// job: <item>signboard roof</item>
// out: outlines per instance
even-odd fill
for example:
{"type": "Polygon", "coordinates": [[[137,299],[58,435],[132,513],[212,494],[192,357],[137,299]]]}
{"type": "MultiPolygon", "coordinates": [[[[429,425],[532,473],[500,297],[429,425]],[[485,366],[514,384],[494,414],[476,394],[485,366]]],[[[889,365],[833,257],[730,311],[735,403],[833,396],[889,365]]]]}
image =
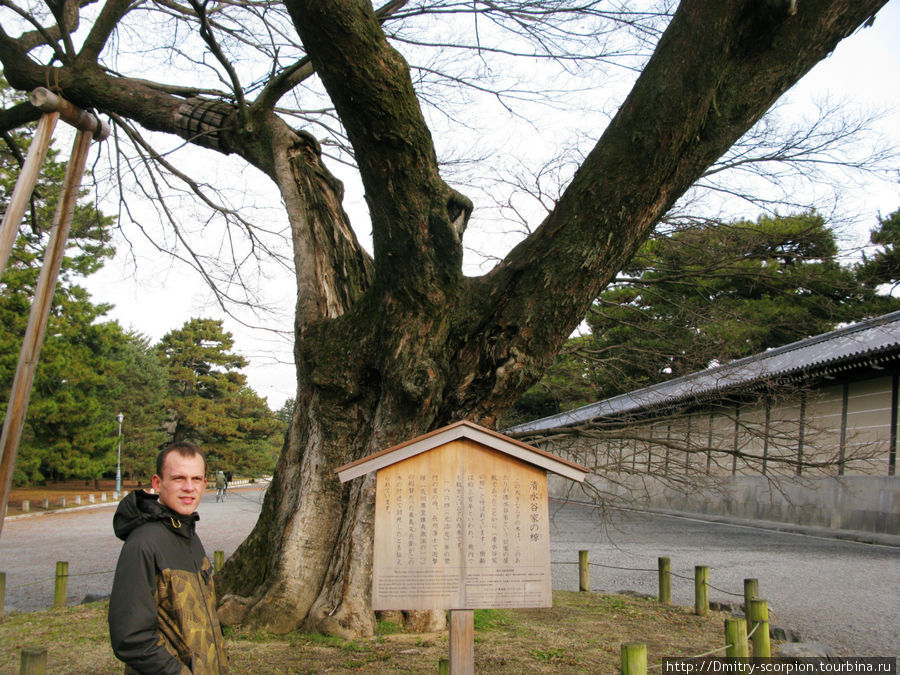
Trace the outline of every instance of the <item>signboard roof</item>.
{"type": "Polygon", "coordinates": [[[342,466],[336,470],[341,482],[346,482],[352,479],[391,465],[461,438],[466,438],[530,464],[581,483],[589,472],[587,468],[468,421],[464,420],[447,426],[342,466]]]}

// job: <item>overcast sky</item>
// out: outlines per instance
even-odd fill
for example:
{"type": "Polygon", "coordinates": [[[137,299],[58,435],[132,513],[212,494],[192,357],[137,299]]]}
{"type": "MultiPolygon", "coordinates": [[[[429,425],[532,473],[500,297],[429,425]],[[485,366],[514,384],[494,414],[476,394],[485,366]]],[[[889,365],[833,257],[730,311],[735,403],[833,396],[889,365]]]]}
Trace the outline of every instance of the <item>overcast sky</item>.
{"type": "MultiPolygon", "coordinates": [[[[285,273],[266,282],[268,299],[278,308],[279,317],[266,319],[266,324],[284,329],[282,336],[270,331],[250,330],[224,316],[196,275],[192,276],[161,254],[140,253],[137,270],[131,260],[122,255],[86,282],[95,302],[111,302],[116,306],[106,317],[118,320],[123,327],[137,330],[155,341],[192,317],[224,318],[227,329],[235,335],[237,352],[248,358],[252,364],[244,371],[250,385],[276,409],[295,393],[295,380],[289,336],[291,330],[294,290],[291,277],[285,273]]],[[[789,95],[795,100],[819,97],[826,93],[835,97],[848,97],[854,102],[889,111],[881,126],[885,135],[900,140],[900,0],[892,0],[879,14],[873,27],[861,31],[840,43],[834,54],[817,66],[789,95]]],[[[895,175],[894,182],[874,181],[857,191],[842,204],[843,210],[859,214],[856,234],[861,245],[867,237],[867,230],[875,225],[878,214],[885,215],[900,207],[900,186],[895,175]]],[[[364,208],[361,197],[349,190],[344,208],[350,213],[364,208]]],[[[210,155],[200,152],[196,160],[207,172],[215,171],[215,164],[210,165],[210,155]]]]}

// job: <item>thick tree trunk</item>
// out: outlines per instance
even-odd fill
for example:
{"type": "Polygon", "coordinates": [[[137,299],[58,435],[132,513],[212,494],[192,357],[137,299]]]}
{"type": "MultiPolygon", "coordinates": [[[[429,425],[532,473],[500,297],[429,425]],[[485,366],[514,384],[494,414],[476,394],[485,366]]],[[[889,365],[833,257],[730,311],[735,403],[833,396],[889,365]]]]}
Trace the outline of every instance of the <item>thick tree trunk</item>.
{"type": "Polygon", "coordinates": [[[248,622],[281,632],[300,626],[340,635],[371,634],[374,621],[370,606],[373,493],[372,476],[340,487],[334,473],[336,466],[464,417],[488,424],[538,377],[592,300],[686,188],[764,113],[771,103],[881,3],[849,12],[845,2],[822,3],[802,18],[772,12],[773,3],[684,2],[628,100],[547,221],[488,277],[464,281],[459,274],[459,242],[453,236],[454,206],[438,176],[428,137],[414,111],[414,94],[387,85],[404,83],[404,64],[379,41],[374,21],[361,20],[365,8],[352,0],[334,0],[330,24],[319,9],[299,0],[288,3],[296,24],[356,148],[372,214],[377,256],[371,285],[332,319],[298,326],[298,404],[277,473],[256,529],[223,570],[225,622],[248,622]]]}

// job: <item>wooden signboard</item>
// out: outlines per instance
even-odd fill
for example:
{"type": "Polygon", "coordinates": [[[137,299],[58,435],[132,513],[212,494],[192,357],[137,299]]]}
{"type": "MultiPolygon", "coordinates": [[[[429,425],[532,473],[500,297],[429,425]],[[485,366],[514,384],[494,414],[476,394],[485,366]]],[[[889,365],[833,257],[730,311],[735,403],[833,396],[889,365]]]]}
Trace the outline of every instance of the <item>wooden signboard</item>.
{"type": "Polygon", "coordinates": [[[372,600],[373,609],[466,609],[523,607],[544,607],[552,605],[547,486],[546,472],[467,439],[460,439],[377,471],[372,600]]]}
{"type": "Polygon", "coordinates": [[[474,673],[473,610],[484,608],[552,607],[547,470],[583,482],[588,469],[469,422],[459,422],[339,468],[337,472],[342,483],[376,470],[376,493],[372,601],[374,610],[450,610],[450,673],[463,675],[474,673]]]}
{"type": "Polygon", "coordinates": [[[342,483],[376,470],[376,500],[372,605],[375,610],[459,609],[525,607],[539,607],[552,605],[547,482],[547,470],[580,482],[585,479],[588,469],[464,420],[339,468],[337,472],[342,483]]]}

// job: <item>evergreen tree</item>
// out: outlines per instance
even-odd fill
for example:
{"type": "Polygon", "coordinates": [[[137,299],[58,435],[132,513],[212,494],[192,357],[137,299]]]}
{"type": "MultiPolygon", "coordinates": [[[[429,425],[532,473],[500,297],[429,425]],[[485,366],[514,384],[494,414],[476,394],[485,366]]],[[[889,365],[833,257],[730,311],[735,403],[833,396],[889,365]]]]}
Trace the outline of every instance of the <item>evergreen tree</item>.
{"type": "Polygon", "coordinates": [[[891,311],[900,305],[896,299],[878,295],[848,266],[840,265],[835,236],[818,213],[805,213],[724,224],[701,223],[648,240],[625,268],[617,281],[600,294],[587,316],[590,336],[570,340],[543,380],[523,396],[506,418],[507,423],[544,416],[610,397],[831,330],[839,324],[891,311]]]}
{"type": "Polygon", "coordinates": [[[283,424],[285,429],[289,426],[295,405],[296,401],[293,397],[289,397],[274,414],[277,419],[283,424]]]}
{"type": "Polygon", "coordinates": [[[229,437],[217,439],[221,450],[223,468],[244,474],[257,475],[273,472],[280,451],[287,426],[276,417],[268,407],[265,398],[259,397],[251,387],[243,387],[226,407],[226,414],[236,422],[236,433],[229,437]]]}
{"type": "Polygon", "coordinates": [[[175,442],[187,440],[203,445],[210,467],[241,471],[259,472],[273,469],[276,455],[272,455],[269,439],[282,427],[261,398],[246,385],[246,377],[239,371],[249,363],[243,357],[233,352],[233,336],[225,330],[221,320],[192,318],[180,329],[169,332],[156,347],[159,358],[168,375],[168,405],[171,417],[171,435],[175,442]]]}
{"type": "Polygon", "coordinates": [[[863,260],[858,269],[859,277],[867,284],[873,286],[884,284],[889,284],[892,291],[900,282],[900,234],[900,208],[886,217],[879,219],[879,225],[871,231],[870,238],[871,243],[879,247],[870,257],[864,255],[863,260]]]}
{"type": "Polygon", "coordinates": [[[145,336],[129,332],[117,348],[116,368],[112,373],[112,396],[124,418],[122,437],[122,474],[143,482],[155,473],[155,463],[156,455],[169,439],[163,427],[167,414],[167,374],[145,336]]]}

